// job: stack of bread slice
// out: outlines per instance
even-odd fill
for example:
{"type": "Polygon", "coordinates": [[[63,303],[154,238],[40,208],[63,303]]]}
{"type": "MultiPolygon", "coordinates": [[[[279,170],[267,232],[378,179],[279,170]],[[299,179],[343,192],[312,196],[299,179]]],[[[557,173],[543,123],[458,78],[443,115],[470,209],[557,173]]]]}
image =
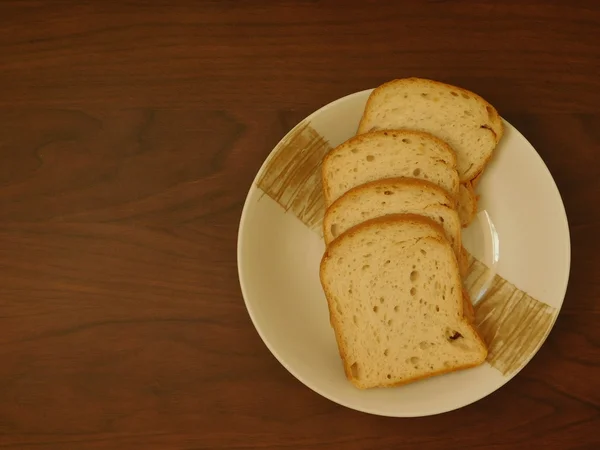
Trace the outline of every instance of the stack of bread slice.
{"type": "Polygon", "coordinates": [[[500,116],[494,107],[478,95],[465,89],[439,82],[420,78],[408,78],[390,81],[376,88],[369,97],[363,116],[358,128],[358,134],[380,129],[409,129],[427,132],[446,142],[456,152],[457,162],[457,170],[461,184],[459,195],[459,211],[463,213],[461,220],[464,227],[470,223],[476,213],[476,200],[474,195],[473,186],[489,161],[495,148],[503,135],[503,124],[500,116]]]}
{"type": "Polygon", "coordinates": [[[469,224],[476,212],[476,200],[472,184],[480,177],[503,132],[501,118],[492,106],[476,94],[457,87],[425,79],[411,78],[391,81],[374,90],[369,98],[356,136],[329,152],[322,163],[323,192],[327,208],[322,226],[327,247],[321,263],[320,275],[345,372],[349,380],[359,388],[392,386],[481,364],[487,356],[487,348],[474,326],[472,305],[462,287],[461,275],[465,270],[464,252],[461,242],[461,227],[469,224]]]}

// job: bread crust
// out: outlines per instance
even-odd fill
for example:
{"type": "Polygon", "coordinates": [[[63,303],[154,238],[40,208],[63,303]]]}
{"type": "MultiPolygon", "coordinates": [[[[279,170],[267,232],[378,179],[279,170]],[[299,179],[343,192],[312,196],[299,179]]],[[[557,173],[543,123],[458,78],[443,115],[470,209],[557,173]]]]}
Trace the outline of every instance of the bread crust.
{"type": "Polygon", "coordinates": [[[343,364],[344,371],[346,376],[355,386],[360,387],[356,384],[357,380],[353,377],[351,366],[347,357],[347,345],[342,338],[340,330],[340,325],[332,313],[334,306],[332,303],[332,295],[323,280],[325,263],[331,257],[330,254],[343,240],[359,231],[363,228],[372,226],[379,223],[386,223],[394,221],[409,220],[426,224],[431,225],[444,240],[444,231],[441,226],[429,219],[415,214],[399,214],[395,215],[391,215],[375,218],[359,224],[349,229],[333,240],[327,248],[321,260],[319,271],[319,275],[322,286],[324,290],[330,316],[330,323],[334,331],[339,354],[343,364]]]}
{"type": "MultiPolygon", "coordinates": [[[[494,133],[496,137],[496,144],[497,146],[504,134],[504,129],[505,129],[503,121],[501,117],[493,106],[489,105],[493,111],[492,115],[497,127],[494,133]]],[[[487,166],[491,160],[494,154],[493,151],[485,161],[481,169],[470,181],[471,186],[474,190],[479,183],[484,172],[487,166]]],[[[488,115],[490,115],[490,110],[488,110],[488,115]]],[[[476,200],[477,198],[476,194],[475,196],[476,200]]]]}
{"type": "Polygon", "coordinates": [[[357,384],[354,380],[350,379],[350,380],[358,389],[382,388],[397,387],[405,385],[437,376],[468,369],[477,367],[484,363],[487,356],[486,352],[486,356],[476,363],[459,366],[450,368],[446,370],[442,370],[425,374],[424,375],[403,380],[399,382],[389,383],[382,383],[378,385],[370,386],[367,387],[357,384]]]}
{"type": "MultiPolygon", "coordinates": [[[[457,91],[474,98],[482,104],[486,109],[490,123],[492,124],[491,128],[487,128],[494,136],[494,140],[497,146],[504,134],[504,125],[501,117],[495,107],[482,97],[475,93],[464,88],[446,83],[426,78],[409,77],[391,80],[377,87],[372,91],[367,100],[364,111],[357,130],[357,136],[370,131],[366,129],[366,124],[370,116],[369,111],[374,98],[383,90],[393,85],[400,84],[415,84],[419,83],[432,85],[446,89],[457,91]]],[[[480,173],[493,155],[493,150],[487,157],[479,169],[478,173],[480,173]]],[[[468,177],[469,180],[475,178],[476,175],[468,177]]],[[[461,182],[468,181],[461,178],[461,182]]]]}
{"type": "Polygon", "coordinates": [[[489,103],[489,102],[479,95],[465,88],[435,80],[417,77],[409,77],[390,80],[380,85],[373,90],[370,95],[365,106],[364,112],[358,127],[357,134],[364,134],[365,121],[368,115],[369,107],[374,97],[381,91],[393,85],[398,84],[420,83],[432,85],[446,89],[455,90],[475,98],[485,106],[490,120],[495,126],[492,131],[496,137],[496,143],[498,143],[504,134],[504,127],[501,117],[494,106],[489,103]]]}
{"type": "Polygon", "coordinates": [[[350,368],[346,370],[347,362],[344,358],[345,373],[348,379],[355,386],[360,389],[395,387],[401,386],[429,378],[450,373],[477,367],[484,363],[487,357],[489,351],[486,343],[478,329],[474,324],[475,317],[473,307],[469,295],[463,287],[463,306],[469,305],[471,311],[465,311],[463,315],[463,324],[472,330],[475,338],[484,351],[479,359],[474,364],[467,364],[425,374],[421,376],[406,379],[399,382],[383,383],[376,385],[365,386],[352,376],[352,372],[350,368]],[[472,313],[472,318],[468,317],[472,313]]]}
{"type": "Polygon", "coordinates": [[[325,256],[329,250],[332,250],[334,245],[339,245],[340,238],[346,238],[353,235],[362,229],[378,223],[382,223],[384,224],[389,222],[412,221],[431,226],[440,236],[444,240],[446,241],[445,232],[439,224],[428,218],[417,214],[408,213],[404,214],[391,214],[367,220],[356,225],[350,228],[333,240],[328,247],[325,253],[325,256]]]}
{"type": "MultiPolygon", "coordinates": [[[[429,181],[407,177],[396,177],[394,178],[385,178],[366,183],[352,188],[332,203],[325,212],[322,225],[323,235],[328,236],[328,230],[330,223],[331,212],[335,210],[341,202],[345,201],[349,197],[355,195],[360,195],[364,190],[379,186],[389,186],[391,185],[409,187],[415,187],[424,190],[434,191],[445,198],[445,202],[440,204],[456,211],[456,203],[453,197],[445,190],[439,186],[429,181]]],[[[462,249],[462,237],[460,232],[455,237],[455,244],[453,247],[457,253],[461,274],[465,275],[463,269],[464,264],[461,259],[460,249],[462,249]]]]}
{"type": "Polygon", "coordinates": [[[389,178],[384,178],[372,181],[353,187],[333,202],[326,210],[325,215],[327,214],[327,211],[335,209],[344,197],[356,194],[362,190],[367,188],[395,184],[420,188],[426,190],[433,190],[444,196],[446,202],[444,205],[454,209],[456,206],[456,202],[452,195],[441,187],[430,181],[411,177],[393,177],[389,178]]]}
{"type": "Polygon", "coordinates": [[[339,204],[346,200],[350,196],[358,194],[367,189],[379,186],[386,186],[391,184],[407,186],[411,186],[425,190],[432,190],[444,196],[445,200],[443,205],[456,210],[456,201],[448,192],[439,186],[429,181],[407,177],[394,177],[392,178],[384,178],[365,183],[352,188],[343,194],[337,199],[326,209],[322,226],[324,236],[328,225],[328,217],[330,217],[330,212],[339,207],[339,204]]]}
{"type": "Polygon", "coordinates": [[[321,173],[324,197],[327,205],[331,204],[331,199],[330,186],[327,179],[325,171],[329,160],[336,154],[354,145],[359,145],[366,140],[377,137],[386,136],[392,133],[403,136],[410,137],[416,137],[428,139],[434,142],[448,153],[452,161],[451,167],[455,169],[457,162],[457,158],[455,150],[448,144],[442,140],[428,133],[414,130],[398,129],[400,130],[379,130],[354,136],[347,140],[330,151],[324,156],[321,167],[321,173]]]}
{"type": "MultiPolygon", "coordinates": [[[[459,215],[461,222],[462,227],[465,228],[470,225],[474,218],[477,212],[477,197],[473,188],[470,182],[460,184],[465,188],[467,193],[469,196],[470,206],[467,210],[467,214],[461,214],[459,209],[459,215]]],[[[460,207],[461,204],[465,204],[462,202],[457,205],[460,207]]]]}
{"type": "Polygon", "coordinates": [[[457,159],[456,152],[448,143],[427,132],[409,129],[404,129],[381,129],[363,133],[353,136],[327,153],[324,158],[324,161],[337,151],[343,147],[350,146],[350,144],[354,144],[359,143],[366,139],[379,136],[387,136],[392,133],[403,135],[409,137],[418,137],[428,139],[435,142],[439,146],[444,148],[453,159],[453,167],[456,167],[456,163],[457,159]]]}
{"type": "Polygon", "coordinates": [[[344,240],[365,228],[380,224],[404,221],[412,221],[429,225],[437,232],[438,236],[422,238],[436,240],[446,243],[455,262],[458,267],[458,261],[445,237],[445,233],[442,227],[431,219],[414,214],[394,214],[371,219],[352,227],[332,241],[322,257],[319,272],[320,280],[324,290],[330,314],[330,322],[333,328],[340,356],[346,377],[356,387],[360,389],[379,387],[389,387],[398,386],[439,375],[478,366],[487,358],[487,346],[476,329],[465,316],[465,300],[460,275],[457,270],[457,283],[463,291],[463,300],[457,306],[464,325],[473,330],[476,338],[484,351],[482,357],[474,363],[425,374],[398,382],[365,386],[352,375],[352,366],[347,356],[347,343],[341,338],[340,325],[333,314],[332,294],[324,281],[324,266],[337,246],[344,240]]]}

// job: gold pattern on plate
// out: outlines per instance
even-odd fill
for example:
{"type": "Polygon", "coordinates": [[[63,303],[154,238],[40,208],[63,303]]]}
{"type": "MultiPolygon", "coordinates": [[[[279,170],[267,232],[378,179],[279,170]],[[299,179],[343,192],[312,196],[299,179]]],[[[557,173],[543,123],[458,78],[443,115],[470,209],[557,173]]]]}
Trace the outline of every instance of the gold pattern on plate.
{"type": "Polygon", "coordinates": [[[552,326],[556,315],[556,309],[535,299],[501,277],[493,273],[487,266],[469,254],[469,268],[467,274],[464,278],[464,284],[471,298],[476,298],[484,287],[491,279],[491,283],[479,302],[475,306],[475,323],[478,330],[488,345],[488,362],[505,375],[509,374],[521,368],[540,345],[552,326]]]}
{"type": "Polygon", "coordinates": [[[257,184],[259,188],[286,210],[291,212],[295,215],[307,226],[322,235],[322,223],[325,207],[324,199],[322,194],[321,165],[324,155],[332,149],[326,140],[312,128],[309,123],[300,123],[277,147],[275,153],[268,162],[257,184]]]}
{"type": "MultiPolygon", "coordinates": [[[[552,326],[557,312],[554,308],[533,298],[490,270],[487,266],[469,254],[469,268],[464,278],[464,284],[471,298],[477,298],[483,287],[494,277],[485,294],[475,307],[475,324],[488,346],[489,351],[487,361],[504,375],[508,375],[521,368],[536,350],[552,326]]],[[[268,162],[257,184],[262,191],[284,208],[287,212],[291,212],[307,226],[322,236],[322,220],[326,208],[322,192],[321,167],[322,159],[331,148],[327,141],[314,130],[307,121],[296,126],[292,131],[277,147],[275,153],[268,162]]]]}

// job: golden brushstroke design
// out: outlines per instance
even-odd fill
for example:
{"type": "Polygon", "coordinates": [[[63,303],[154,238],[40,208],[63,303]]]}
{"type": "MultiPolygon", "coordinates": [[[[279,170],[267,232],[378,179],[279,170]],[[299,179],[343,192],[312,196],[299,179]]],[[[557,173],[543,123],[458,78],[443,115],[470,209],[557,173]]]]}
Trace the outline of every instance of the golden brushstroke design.
{"type": "Polygon", "coordinates": [[[488,354],[487,361],[503,374],[507,375],[521,368],[527,360],[539,346],[551,327],[557,311],[548,305],[535,299],[501,277],[492,273],[490,269],[472,256],[468,254],[469,262],[469,268],[467,274],[464,278],[464,284],[471,298],[476,298],[491,278],[491,283],[479,302],[475,306],[475,323],[480,333],[488,345],[488,354]]]}
{"type": "Polygon", "coordinates": [[[331,146],[312,128],[308,122],[303,122],[293,129],[277,147],[273,156],[268,162],[257,184],[259,188],[286,210],[291,212],[295,215],[307,226],[322,235],[322,223],[325,207],[324,199],[322,194],[321,165],[324,155],[331,150],[331,146]]]}
{"type": "MultiPolygon", "coordinates": [[[[471,298],[477,298],[488,281],[494,277],[485,294],[475,307],[475,322],[489,349],[487,361],[503,374],[507,375],[521,368],[540,344],[551,327],[556,313],[555,309],[533,298],[499,276],[492,274],[490,269],[471,255],[468,255],[469,268],[463,282],[471,298]]],[[[322,236],[322,220],[326,208],[322,192],[321,165],[324,155],[331,150],[331,146],[307,122],[303,122],[291,131],[277,147],[257,183],[259,188],[287,211],[291,211],[296,216],[307,226],[322,236]]]]}

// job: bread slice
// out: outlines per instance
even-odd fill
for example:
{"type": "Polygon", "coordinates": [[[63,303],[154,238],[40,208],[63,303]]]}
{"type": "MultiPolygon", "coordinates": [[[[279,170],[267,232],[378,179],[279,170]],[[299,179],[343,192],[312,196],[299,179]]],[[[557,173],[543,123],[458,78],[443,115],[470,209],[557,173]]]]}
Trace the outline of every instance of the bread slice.
{"type": "Polygon", "coordinates": [[[336,237],[351,228],[367,220],[391,214],[417,214],[431,219],[442,227],[458,258],[461,258],[461,225],[458,214],[454,208],[454,199],[445,191],[438,186],[428,181],[411,178],[393,178],[379,180],[360,185],[345,193],[332,204],[325,212],[323,223],[324,238],[327,245],[336,237]]]}
{"type": "Polygon", "coordinates": [[[403,131],[381,131],[355,136],[331,151],[325,156],[322,166],[323,187],[326,206],[330,205],[347,191],[356,186],[383,178],[402,177],[410,177],[429,180],[449,192],[453,197],[458,194],[459,182],[455,167],[456,161],[454,152],[446,143],[426,133],[402,130],[403,131]]]}
{"type": "Polygon", "coordinates": [[[414,215],[394,215],[370,220],[350,229],[333,241],[324,254],[320,269],[321,282],[325,292],[339,350],[347,378],[357,387],[361,389],[399,385],[432,376],[476,366],[484,362],[487,355],[486,345],[464,314],[462,286],[455,255],[445,238],[443,230],[434,221],[414,215]]]}
{"type": "Polygon", "coordinates": [[[475,192],[470,182],[460,184],[457,205],[457,209],[461,224],[462,227],[467,227],[473,220],[477,212],[477,200],[475,192]]]}
{"type": "Polygon", "coordinates": [[[371,93],[358,129],[359,134],[379,129],[413,129],[431,133],[449,144],[457,152],[457,168],[461,182],[469,181],[481,172],[503,134],[503,126],[502,121],[496,109],[481,97],[467,90],[440,82],[419,78],[406,78],[391,81],[380,86],[371,93]]]}

